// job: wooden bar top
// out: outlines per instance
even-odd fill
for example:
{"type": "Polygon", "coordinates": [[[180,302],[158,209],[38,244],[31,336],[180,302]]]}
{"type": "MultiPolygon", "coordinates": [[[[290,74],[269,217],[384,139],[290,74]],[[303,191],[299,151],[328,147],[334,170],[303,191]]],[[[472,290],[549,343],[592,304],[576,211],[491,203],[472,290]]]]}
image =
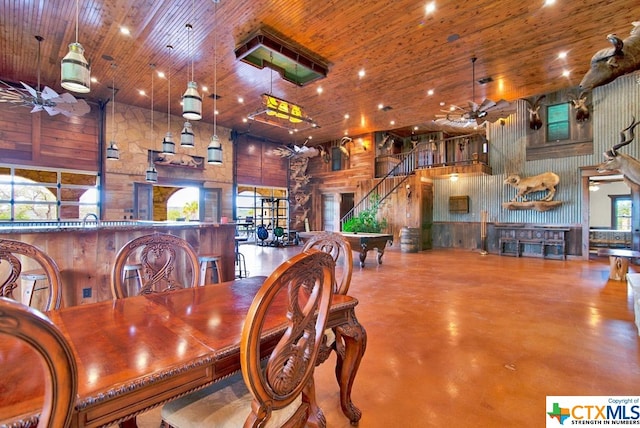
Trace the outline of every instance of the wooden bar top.
{"type": "MultiPolygon", "coordinates": [[[[224,281],[234,280],[235,264],[235,243],[236,225],[231,223],[183,222],[95,222],[88,221],[84,228],[78,221],[44,223],[40,226],[24,227],[17,225],[21,222],[0,223],[0,232],[4,238],[18,240],[38,247],[54,259],[61,272],[62,284],[62,306],[67,307],[112,299],[110,276],[116,253],[130,240],[147,234],[158,233],[165,233],[181,237],[193,247],[197,254],[220,254],[224,281]]],[[[25,265],[24,270],[33,269],[39,266],[25,265]]],[[[22,222],[26,224],[34,224],[38,222],[22,222]]]]}

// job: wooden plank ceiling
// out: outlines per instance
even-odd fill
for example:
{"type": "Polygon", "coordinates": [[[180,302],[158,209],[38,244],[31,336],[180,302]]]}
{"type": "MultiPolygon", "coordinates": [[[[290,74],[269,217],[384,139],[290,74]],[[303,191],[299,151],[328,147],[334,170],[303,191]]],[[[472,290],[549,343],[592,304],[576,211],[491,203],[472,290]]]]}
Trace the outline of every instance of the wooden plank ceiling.
{"type": "MultiPolygon", "coordinates": [[[[605,36],[613,32],[625,38],[640,15],[637,0],[604,1],[598,0],[556,0],[554,5],[544,6],[543,0],[524,2],[517,0],[437,0],[433,13],[426,13],[426,1],[404,0],[381,1],[221,0],[217,4],[209,0],[79,0],[79,42],[84,46],[86,57],[92,65],[92,74],[98,81],[84,98],[95,101],[109,99],[114,78],[118,102],[150,108],[151,76],[150,62],[157,64],[157,70],[171,71],[171,113],[179,113],[181,96],[186,87],[193,57],[195,80],[213,91],[216,74],[218,125],[280,142],[301,142],[312,135],[312,144],[375,131],[420,126],[419,132],[433,128],[435,115],[451,104],[466,106],[475,91],[475,101],[523,98],[578,85],[596,51],[610,46],[605,36]],[[329,75],[301,88],[286,81],[267,68],[261,70],[237,60],[233,50],[262,25],[267,25],[328,62],[329,75]],[[244,119],[260,107],[260,94],[269,93],[299,104],[321,127],[292,134],[283,129],[244,119]],[[476,56],[475,79],[491,76],[492,82],[482,85],[472,81],[471,57],[476,56]],[[192,35],[188,38],[187,23],[194,25],[192,35]],[[132,32],[127,36],[120,32],[122,25],[132,32]],[[566,60],[557,59],[561,51],[567,52],[566,60]],[[562,77],[563,70],[571,71],[569,77],[562,77]],[[379,103],[389,108],[380,111],[379,103]]],[[[60,62],[75,38],[76,2],[65,0],[29,1],[2,0],[0,19],[0,78],[7,82],[37,84],[37,35],[43,36],[41,82],[62,93],[60,82],[60,62]]],[[[167,80],[155,79],[154,110],[167,112],[167,80]]],[[[204,100],[204,120],[213,123],[213,100],[209,97],[204,100]]]]}

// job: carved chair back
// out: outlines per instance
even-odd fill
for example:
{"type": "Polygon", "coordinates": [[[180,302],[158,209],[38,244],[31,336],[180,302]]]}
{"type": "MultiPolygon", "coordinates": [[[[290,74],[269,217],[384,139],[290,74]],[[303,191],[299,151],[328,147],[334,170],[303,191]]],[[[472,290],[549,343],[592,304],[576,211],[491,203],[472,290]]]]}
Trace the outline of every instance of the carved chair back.
{"type": "Polygon", "coordinates": [[[300,253],[283,263],[267,278],[254,298],[245,318],[242,331],[240,345],[241,376],[234,375],[219,383],[166,404],[162,411],[163,426],[178,428],[207,426],[234,427],[283,427],[326,426],[326,421],[315,400],[313,377],[314,369],[317,364],[332,297],[334,262],[330,255],[314,248],[300,253]],[[272,350],[269,355],[263,347],[263,342],[272,350]]]}
{"type": "Polygon", "coordinates": [[[335,282],[333,292],[337,294],[347,295],[352,275],[353,265],[353,258],[350,244],[341,234],[333,232],[322,232],[315,235],[304,243],[303,251],[314,248],[330,254],[336,263],[335,282]]]}
{"type": "MultiPolygon", "coordinates": [[[[14,290],[18,287],[20,276],[23,272],[23,261],[20,256],[23,256],[37,263],[46,276],[48,281],[48,293],[38,309],[47,311],[60,308],[61,302],[61,281],[60,272],[56,263],[52,258],[37,247],[33,245],[15,240],[5,239],[0,239],[0,273],[0,281],[0,296],[15,299],[14,290]]],[[[31,298],[33,298],[34,289],[31,289],[31,298]]]]}
{"type": "Polygon", "coordinates": [[[248,312],[241,336],[241,364],[243,378],[253,398],[251,412],[244,426],[261,426],[262,421],[268,419],[272,410],[281,409],[293,403],[302,393],[302,400],[292,421],[299,421],[298,426],[304,426],[308,418],[312,420],[322,413],[315,403],[313,375],[323,338],[332,297],[335,263],[329,254],[311,248],[296,255],[279,266],[267,279],[255,297],[248,312]],[[286,311],[287,328],[265,364],[261,364],[261,340],[264,336],[270,313],[286,311]],[[286,293],[288,304],[284,306],[278,303],[281,293],[286,293]]]}
{"type": "MultiPolygon", "coordinates": [[[[70,426],[77,392],[77,366],[70,346],[57,328],[45,315],[34,309],[4,297],[0,297],[0,336],[11,336],[31,347],[37,354],[44,366],[44,400],[43,409],[38,419],[38,428],[60,428],[70,426]]],[[[7,338],[3,337],[1,342],[7,342],[7,338]]],[[[25,377],[32,375],[25,372],[25,377]]]]}
{"type": "Polygon", "coordinates": [[[198,257],[192,246],[184,239],[174,235],[156,233],[132,239],[117,252],[111,275],[111,285],[114,298],[128,297],[124,276],[124,267],[128,264],[140,264],[142,268],[142,285],[137,294],[146,294],[164,292],[198,286],[200,282],[200,274],[198,257]]]}

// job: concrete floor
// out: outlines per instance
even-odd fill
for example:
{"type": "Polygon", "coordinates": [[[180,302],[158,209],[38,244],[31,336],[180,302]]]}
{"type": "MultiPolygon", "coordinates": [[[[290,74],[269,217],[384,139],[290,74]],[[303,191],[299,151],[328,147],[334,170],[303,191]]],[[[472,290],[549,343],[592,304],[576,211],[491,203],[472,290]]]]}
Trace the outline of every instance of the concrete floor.
{"type": "MultiPolygon", "coordinates": [[[[545,427],[546,395],[638,395],[640,391],[640,350],[637,331],[633,323],[633,308],[626,283],[608,280],[608,259],[597,258],[587,261],[563,261],[481,255],[475,250],[436,250],[403,254],[395,244],[385,252],[382,265],[376,265],[373,255],[368,256],[366,268],[361,269],[355,259],[350,294],[360,299],[355,312],[368,333],[368,345],[353,387],[352,398],[363,414],[359,427],[377,427],[545,427]]],[[[333,372],[335,360],[333,355],[315,374],[317,395],[330,428],[345,428],[351,425],[340,409],[337,384],[333,372]]],[[[277,264],[299,251],[301,247],[278,248],[242,245],[250,275],[268,275],[277,264]]],[[[139,426],[145,428],[159,426],[159,413],[157,409],[139,417],[139,426]]]]}

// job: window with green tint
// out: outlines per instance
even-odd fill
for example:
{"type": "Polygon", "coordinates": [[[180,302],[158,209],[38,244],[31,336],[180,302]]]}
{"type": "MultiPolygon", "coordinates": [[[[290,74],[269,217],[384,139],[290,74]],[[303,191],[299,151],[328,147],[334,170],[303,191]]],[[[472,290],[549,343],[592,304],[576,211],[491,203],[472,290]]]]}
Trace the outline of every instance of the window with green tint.
{"type": "Polygon", "coordinates": [[[546,128],[547,134],[547,141],[569,140],[570,136],[570,128],[569,105],[568,103],[564,103],[547,106],[547,124],[546,128]]]}
{"type": "Polygon", "coordinates": [[[334,171],[339,171],[343,169],[342,162],[342,152],[341,152],[339,147],[332,147],[331,150],[331,170],[334,171]]]}

